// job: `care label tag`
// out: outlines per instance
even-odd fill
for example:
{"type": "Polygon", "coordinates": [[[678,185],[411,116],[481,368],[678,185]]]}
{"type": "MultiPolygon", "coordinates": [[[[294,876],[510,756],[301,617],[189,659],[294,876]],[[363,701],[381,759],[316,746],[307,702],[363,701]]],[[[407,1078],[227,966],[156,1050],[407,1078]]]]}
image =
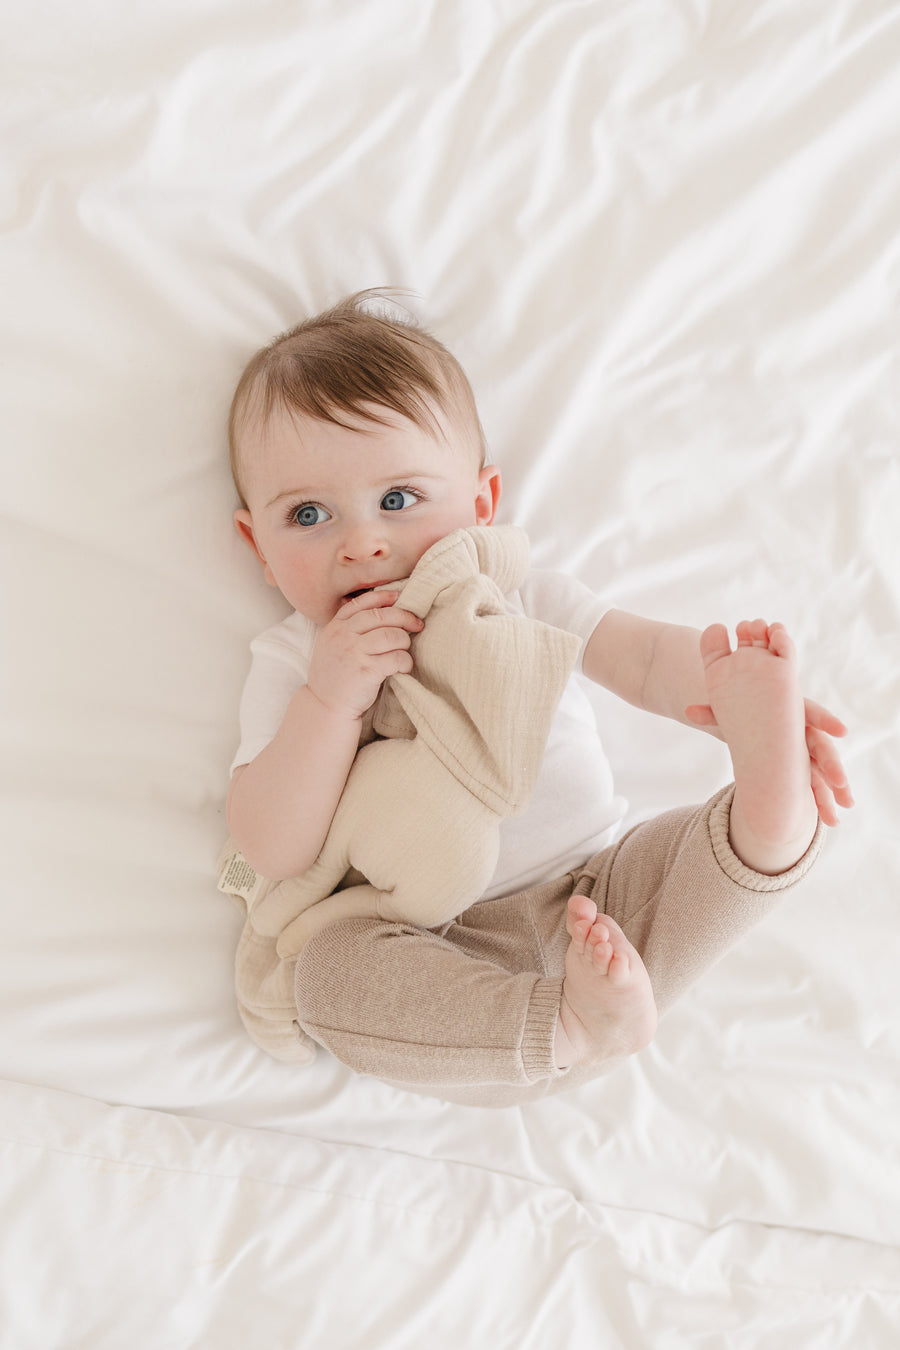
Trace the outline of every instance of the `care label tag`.
{"type": "Polygon", "coordinates": [[[220,892],[242,898],[250,907],[267,881],[258,875],[240,851],[235,850],[226,857],[220,869],[217,887],[220,892]]]}

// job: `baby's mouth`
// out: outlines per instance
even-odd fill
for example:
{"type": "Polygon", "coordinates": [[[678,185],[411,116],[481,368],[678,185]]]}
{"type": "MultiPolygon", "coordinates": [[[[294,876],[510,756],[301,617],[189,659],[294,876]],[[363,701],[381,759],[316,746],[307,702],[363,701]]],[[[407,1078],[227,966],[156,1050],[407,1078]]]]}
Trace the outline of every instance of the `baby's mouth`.
{"type": "Polygon", "coordinates": [[[375,583],[355,589],[345,594],[343,598],[344,602],[357,598],[370,592],[376,590],[389,588],[392,583],[381,582],[375,583]]]}
{"type": "Polygon", "coordinates": [[[389,580],[376,582],[357,588],[346,593],[343,597],[343,603],[367,594],[376,590],[391,590],[397,583],[389,580]]]}

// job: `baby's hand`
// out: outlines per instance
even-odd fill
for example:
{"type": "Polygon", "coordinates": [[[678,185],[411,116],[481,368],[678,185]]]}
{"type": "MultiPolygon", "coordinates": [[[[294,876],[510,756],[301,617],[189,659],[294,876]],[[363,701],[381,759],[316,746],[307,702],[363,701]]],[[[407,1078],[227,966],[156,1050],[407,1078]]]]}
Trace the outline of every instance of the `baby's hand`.
{"type": "MultiPolygon", "coordinates": [[[[804,699],[806,721],[806,740],[810,758],[811,785],[821,820],[828,826],[836,826],[839,822],[836,805],[846,808],[852,807],[854,802],[843,764],[831,738],[847,735],[847,728],[841,721],[821,705],[810,699],[804,699]]],[[[716,720],[709,705],[694,705],[686,710],[687,718],[696,725],[711,728],[716,727],[716,720]]]]}
{"type": "Polygon", "coordinates": [[[400,592],[383,590],[367,592],[346,602],[331,621],[320,630],[314,646],[307,683],[310,690],[327,709],[359,719],[374,702],[384,680],[393,674],[411,672],[413,663],[409,648],[412,635],[423,630],[424,622],[411,613],[394,607],[400,592]]]}
{"type": "Polygon", "coordinates": [[[812,788],[822,822],[833,827],[839,823],[835,804],[848,809],[855,804],[842,762],[832,741],[832,737],[842,737],[847,734],[847,728],[841,721],[821,705],[807,698],[804,702],[806,713],[806,740],[810,756],[812,788]]]}

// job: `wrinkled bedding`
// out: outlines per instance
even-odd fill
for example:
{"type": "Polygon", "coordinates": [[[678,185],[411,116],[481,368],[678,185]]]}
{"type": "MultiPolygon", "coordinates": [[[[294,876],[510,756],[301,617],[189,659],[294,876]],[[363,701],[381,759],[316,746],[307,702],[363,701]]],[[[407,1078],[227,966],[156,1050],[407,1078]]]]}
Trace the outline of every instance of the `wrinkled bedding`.
{"type": "MultiPolygon", "coordinates": [[[[899,5],[888,0],[583,3],[238,0],[87,0],[79,9],[39,0],[4,13],[0,238],[3,411],[2,932],[0,947],[0,1350],[232,1347],[653,1347],[894,1347],[900,1338],[900,718],[900,368],[899,5]],[[224,424],[232,386],[249,354],[275,333],[353,289],[406,286],[413,310],[464,362],[505,484],[500,519],[528,529],[535,563],[571,571],[622,609],[695,626],[762,615],[785,622],[798,644],[806,691],[848,722],[843,753],[858,803],[831,836],[813,883],[778,909],[666,1016],[652,1045],[609,1077],[572,1093],[498,1113],[443,1104],[354,1076],[323,1052],[301,1071],[263,1055],[243,1031],[231,971],[242,919],[214,885],[249,639],[286,613],[233,532],[224,424]]],[[[704,734],[651,718],[590,690],[628,821],[709,796],[728,779],[727,753],[704,734]]]]}

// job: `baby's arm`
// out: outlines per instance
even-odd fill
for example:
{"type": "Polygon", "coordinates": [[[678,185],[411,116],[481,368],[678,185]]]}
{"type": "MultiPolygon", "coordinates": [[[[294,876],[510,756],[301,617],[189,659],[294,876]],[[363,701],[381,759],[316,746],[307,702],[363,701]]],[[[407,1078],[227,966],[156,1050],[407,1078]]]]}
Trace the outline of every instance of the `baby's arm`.
{"type": "Polygon", "coordinates": [[[320,853],[357,750],[362,718],[388,675],[411,671],[410,636],[424,625],[415,615],[393,607],[397,592],[370,592],[346,603],[317,636],[307,682],[294,693],[276,736],[251,763],[234,770],[225,810],[231,836],[257,872],[274,881],[302,874],[320,853]]]}
{"type": "Polygon", "coordinates": [[[356,752],[359,735],[359,721],[333,715],[319,703],[306,684],[294,693],[276,736],[250,764],[237,768],[232,776],[225,810],[231,836],[257,872],[274,881],[298,875],[313,862],[323,843],[356,752]]]}
{"type": "Polygon", "coordinates": [[[588,677],[636,707],[692,725],[684,713],[687,707],[707,703],[704,668],[700,653],[700,630],[651,620],[613,608],[599,622],[587,644],[584,657],[584,672],[588,677]]]}

